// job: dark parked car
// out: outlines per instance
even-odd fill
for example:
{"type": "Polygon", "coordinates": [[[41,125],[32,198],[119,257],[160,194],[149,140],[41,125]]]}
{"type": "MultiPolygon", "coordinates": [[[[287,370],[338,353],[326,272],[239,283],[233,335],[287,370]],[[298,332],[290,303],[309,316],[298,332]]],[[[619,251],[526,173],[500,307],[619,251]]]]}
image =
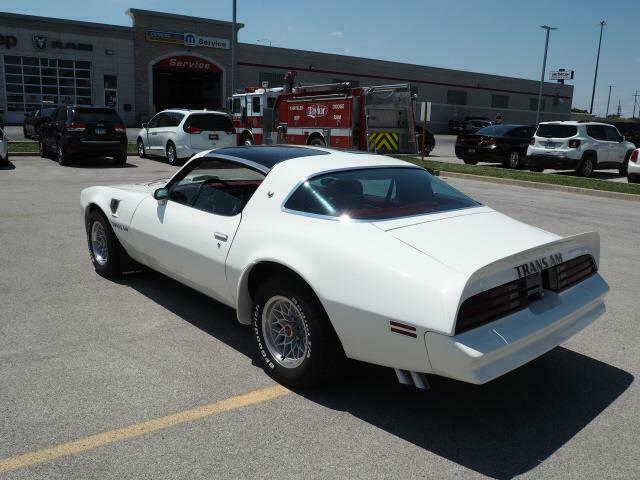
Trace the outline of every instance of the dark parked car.
{"type": "Polygon", "coordinates": [[[40,156],[45,157],[54,154],[61,165],[69,163],[72,158],[81,156],[107,156],[113,157],[115,164],[126,164],[127,152],[127,143],[126,128],[123,122],[114,109],[83,106],[62,106],[57,108],[51,122],[42,124],[39,142],[40,156]]]}
{"type": "Polygon", "coordinates": [[[483,128],[472,134],[458,135],[455,146],[456,156],[468,164],[476,164],[480,161],[485,162],[498,162],[509,168],[516,168],[521,165],[521,161],[526,157],[527,148],[532,137],[535,132],[535,127],[522,125],[509,124],[493,125],[483,128]]]}
{"type": "Polygon", "coordinates": [[[463,122],[458,120],[449,120],[448,124],[448,128],[449,134],[456,135],[463,133],[464,133],[463,124],[463,122]]]}
{"type": "Polygon", "coordinates": [[[39,134],[40,126],[44,123],[50,122],[57,107],[54,105],[43,104],[41,107],[25,115],[23,122],[23,134],[25,138],[30,138],[36,140],[39,134]]]}

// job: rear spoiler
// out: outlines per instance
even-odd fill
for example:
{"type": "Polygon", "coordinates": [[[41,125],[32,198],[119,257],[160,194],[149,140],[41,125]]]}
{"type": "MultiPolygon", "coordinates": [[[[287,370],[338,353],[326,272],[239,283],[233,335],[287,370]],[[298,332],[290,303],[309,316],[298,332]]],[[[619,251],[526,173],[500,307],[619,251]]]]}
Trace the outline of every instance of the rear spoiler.
{"type": "Polygon", "coordinates": [[[598,268],[599,267],[600,247],[600,238],[598,232],[588,232],[559,239],[503,258],[493,262],[479,269],[471,274],[467,281],[461,296],[461,301],[484,290],[518,279],[526,272],[519,267],[533,263],[536,268],[536,262],[546,258],[547,262],[567,261],[582,255],[588,254],[592,256],[598,268]],[[551,257],[554,255],[560,255],[560,257],[551,257]]]}

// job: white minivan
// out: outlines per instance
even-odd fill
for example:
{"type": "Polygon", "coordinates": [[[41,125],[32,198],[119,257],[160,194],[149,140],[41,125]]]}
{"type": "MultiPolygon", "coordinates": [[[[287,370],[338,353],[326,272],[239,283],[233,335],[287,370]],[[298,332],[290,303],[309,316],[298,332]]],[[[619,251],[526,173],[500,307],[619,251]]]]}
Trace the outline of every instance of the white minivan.
{"type": "Polygon", "coordinates": [[[237,145],[237,136],[230,117],[227,113],[217,111],[177,109],[168,109],[158,113],[147,123],[143,124],[137,138],[137,149],[140,157],[156,156],[165,157],[171,165],[176,165],[182,163],[197,153],[206,150],[232,146],[237,145]]]}

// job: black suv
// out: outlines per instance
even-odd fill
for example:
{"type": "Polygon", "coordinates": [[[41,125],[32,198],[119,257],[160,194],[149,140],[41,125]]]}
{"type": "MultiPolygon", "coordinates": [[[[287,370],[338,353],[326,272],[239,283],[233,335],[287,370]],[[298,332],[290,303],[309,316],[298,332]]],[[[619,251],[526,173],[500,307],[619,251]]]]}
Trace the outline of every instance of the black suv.
{"type": "Polygon", "coordinates": [[[126,163],[127,155],[127,138],[125,125],[114,109],[84,106],[73,106],[66,105],[57,108],[50,122],[42,124],[40,129],[39,148],[41,157],[48,157],[54,153],[60,165],[68,164],[72,158],[81,156],[108,156],[113,157],[115,163],[122,165],[126,163]]]}
{"type": "Polygon", "coordinates": [[[37,139],[39,132],[40,126],[44,123],[50,122],[57,108],[55,104],[42,103],[40,107],[25,115],[23,122],[23,134],[25,138],[37,139]]]}

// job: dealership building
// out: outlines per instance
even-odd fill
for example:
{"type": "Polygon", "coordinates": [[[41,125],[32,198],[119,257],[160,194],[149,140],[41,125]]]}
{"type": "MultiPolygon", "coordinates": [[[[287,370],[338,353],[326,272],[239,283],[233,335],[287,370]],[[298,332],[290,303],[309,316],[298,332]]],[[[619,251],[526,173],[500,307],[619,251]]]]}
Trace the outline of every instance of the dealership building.
{"type": "MultiPolygon", "coordinates": [[[[231,43],[232,27],[230,22],[134,9],[126,11],[133,24],[128,27],[5,13],[0,13],[0,114],[8,124],[20,124],[25,114],[43,101],[115,107],[128,125],[138,125],[162,109],[171,107],[223,109],[231,92],[231,43]]],[[[347,81],[356,86],[409,83],[420,101],[432,102],[431,125],[435,131],[446,131],[449,120],[462,120],[465,116],[494,117],[499,113],[507,123],[535,123],[539,81],[355,57],[240,43],[237,50],[237,88],[262,85],[266,81],[270,87],[283,85],[283,75],[290,70],[297,71],[296,83],[326,83],[347,81]]],[[[570,118],[573,90],[572,85],[544,82],[541,120],[561,120],[570,118]]]]}

